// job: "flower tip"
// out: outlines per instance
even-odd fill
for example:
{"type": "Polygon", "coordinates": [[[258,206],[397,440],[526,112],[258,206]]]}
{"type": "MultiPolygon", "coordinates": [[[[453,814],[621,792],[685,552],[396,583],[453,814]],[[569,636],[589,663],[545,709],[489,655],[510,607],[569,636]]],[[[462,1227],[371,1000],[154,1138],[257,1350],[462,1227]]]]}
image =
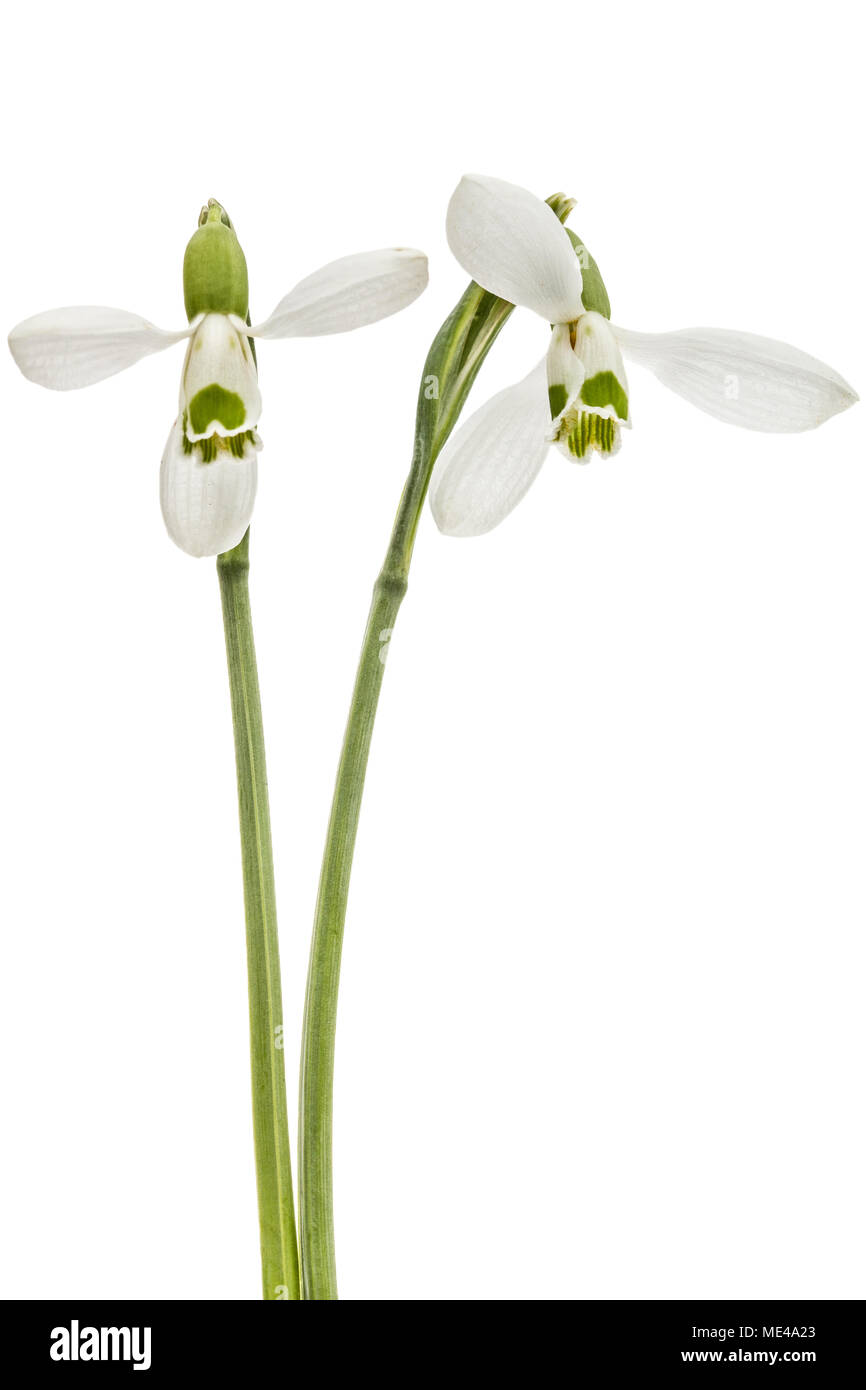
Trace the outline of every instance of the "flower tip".
{"type": "Polygon", "coordinates": [[[419,286],[418,293],[428,286],[429,280],[429,264],[427,254],[418,249],[406,247],[397,247],[393,250],[398,257],[414,270],[416,282],[419,286]]]}
{"type": "Polygon", "coordinates": [[[232,223],[224,207],[215,198],[209,198],[206,205],[201,209],[198,221],[199,228],[209,222],[214,223],[220,223],[232,229],[232,223]]]}
{"type": "Polygon", "coordinates": [[[28,376],[25,360],[21,352],[20,341],[22,335],[21,331],[24,324],[20,323],[11,329],[7,336],[7,344],[11,355],[17,366],[24,376],[28,376]]]}
{"type": "Polygon", "coordinates": [[[561,192],[550,196],[545,200],[554,212],[560,221],[564,223],[577,205],[577,200],[561,192]]]}
{"type": "Polygon", "coordinates": [[[823,416],[817,422],[820,426],[835,415],[842,414],[859,403],[860,399],[858,393],[844,381],[835,402],[831,405],[823,416]]]}
{"type": "Polygon", "coordinates": [[[834,416],[843,413],[859,403],[859,395],[842,375],[830,369],[815,423],[816,428],[834,416]]]}
{"type": "MultiPolygon", "coordinates": [[[[7,337],[7,342],[10,353],[18,369],[27,380],[39,385],[52,386],[53,382],[47,378],[40,366],[40,357],[38,351],[33,351],[31,341],[33,336],[31,326],[33,320],[27,319],[12,328],[7,337]]],[[[34,320],[40,316],[33,316],[34,320]]]]}
{"type": "Polygon", "coordinates": [[[392,313],[409,305],[424,292],[429,282],[429,265],[427,255],[419,249],[405,246],[391,247],[387,254],[390,258],[389,273],[398,291],[398,296],[395,308],[386,311],[392,313]]]}

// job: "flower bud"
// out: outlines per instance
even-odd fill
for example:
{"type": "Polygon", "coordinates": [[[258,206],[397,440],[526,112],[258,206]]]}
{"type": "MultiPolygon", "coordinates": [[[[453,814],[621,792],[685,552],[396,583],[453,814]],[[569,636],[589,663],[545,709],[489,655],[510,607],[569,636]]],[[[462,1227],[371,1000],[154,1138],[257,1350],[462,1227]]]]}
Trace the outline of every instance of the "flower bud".
{"type": "Polygon", "coordinates": [[[227,213],[215,200],[211,199],[201,213],[200,225],[186,247],[183,272],[185,308],[190,322],[201,313],[233,314],[246,321],[248,310],[248,278],[246,261],[227,213]]]}

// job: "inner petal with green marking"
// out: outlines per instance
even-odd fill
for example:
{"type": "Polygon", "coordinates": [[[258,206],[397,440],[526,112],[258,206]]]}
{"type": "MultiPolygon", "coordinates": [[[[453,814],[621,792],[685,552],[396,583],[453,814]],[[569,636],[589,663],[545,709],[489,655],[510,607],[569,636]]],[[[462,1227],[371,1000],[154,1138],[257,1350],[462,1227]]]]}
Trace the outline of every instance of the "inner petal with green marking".
{"type": "Polygon", "coordinates": [[[207,464],[214,462],[220,454],[228,454],[237,459],[243,459],[261,448],[261,441],[255,430],[247,430],[227,436],[216,433],[190,442],[187,432],[187,420],[184,415],[182,422],[181,437],[182,452],[186,455],[197,454],[202,463],[207,464]]]}
{"type": "Polygon", "coordinates": [[[255,429],[262,411],[255,363],[248,338],[228,315],[213,313],[204,316],[190,341],[182,379],[180,409],[187,439],[191,443],[216,435],[228,437],[255,429]]]}
{"type": "Polygon", "coordinates": [[[607,457],[617,452],[621,444],[620,425],[615,418],[578,408],[568,410],[559,422],[553,441],[561,451],[569,458],[588,462],[593,450],[607,457]]]}
{"type": "Polygon", "coordinates": [[[629,423],[629,403],[627,377],[619,345],[608,321],[598,313],[588,312],[579,319],[576,325],[575,350],[581,361],[585,372],[577,397],[584,407],[600,415],[614,418],[624,424],[629,423]]]}

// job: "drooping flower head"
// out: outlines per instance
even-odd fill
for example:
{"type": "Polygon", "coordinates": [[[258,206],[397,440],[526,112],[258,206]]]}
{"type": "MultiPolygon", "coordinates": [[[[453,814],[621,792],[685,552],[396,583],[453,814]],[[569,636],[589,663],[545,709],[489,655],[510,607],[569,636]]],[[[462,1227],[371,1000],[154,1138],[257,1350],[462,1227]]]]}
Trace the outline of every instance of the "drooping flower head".
{"type": "Polygon", "coordinates": [[[23,321],[9,335],[9,347],[22,373],[37,384],[62,391],[94,384],[179,341],[189,340],[181,378],[179,409],[162,458],[160,489],[163,516],[170,536],[181,549],[194,556],[216,555],[235,546],[244,535],[252,515],[257,483],[258,425],[262,406],[252,339],[314,336],[352,330],[390,315],[409,305],[427,286],[427,261],[423,253],[406,248],[393,248],[350,256],[331,263],[300,282],[262,323],[249,327],[247,263],[231,222],[221,204],[209,199],[185,252],[183,281],[188,327],[167,333],[132,312],[107,308],[81,307],[50,310],[23,321]]]}
{"type": "Polygon", "coordinates": [[[523,381],[491,398],[452,436],[436,463],[429,496],[436,523],[445,534],[470,537],[494,529],[523,497],[540,470],[552,443],[570,460],[587,463],[593,455],[610,456],[620,448],[622,427],[631,427],[629,388],[622,352],[654,372],[661,381],[696,406],[726,422],[756,430],[785,432],[812,429],[859,399],[847,382],[831,367],[787,344],[731,330],[699,328],[660,334],[636,333],[611,325],[609,299],[594,260],[549,205],[522,188],[500,180],[475,175],[463,177],[450,202],[447,219],[448,244],[464,269],[488,292],[537,312],[551,327],[546,357],[523,381]]]}

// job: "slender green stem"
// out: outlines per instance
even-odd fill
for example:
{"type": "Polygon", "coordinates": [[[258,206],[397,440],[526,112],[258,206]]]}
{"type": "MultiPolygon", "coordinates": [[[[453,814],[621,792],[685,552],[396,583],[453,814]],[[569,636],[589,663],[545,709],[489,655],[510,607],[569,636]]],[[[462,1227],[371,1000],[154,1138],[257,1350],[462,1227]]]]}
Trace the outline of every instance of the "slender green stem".
{"type": "Polygon", "coordinates": [[[249,530],[238,547],[217,557],[226,643],[236,759],[247,943],[254,1141],[260,1229],[263,1295],[267,1300],[300,1298],[299,1268],[289,1144],[283,1042],[283,1024],[274,877],[262,717],[248,587],[249,530]]]}
{"type": "MultiPolygon", "coordinates": [[[[472,283],[439,331],[426,359],[418,401],[413,459],[396,516],[383,566],[374,588],[335,785],[320,880],[308,974],[302,1047],[299,1132],[299,1199],[302,1288],[305,1299],[335,1300],[337,1296],[332,1184],[332,1105],[337,1003],[342,946],[352,862],[371,740],[383,675],[386,650],[407,585],[417,529],[436,458],[450,435],[483,361],[514,307],[472,283]]],[[[587,290],[595,294],[595,276],[607,301],[595,263],[577,238],[569,233],[583,268],[585,307],[590,307],[587,290]]],[[[563,223],[575,204],[560,194],[547,200],[563,223]]]]}
{"type": "Polygon", "coordinates": [[[337,1298],[331,1173],[333,1076],[337,1001],[345,912],[366,767],[383,672],[387,643],[406,587],[404,581],[390,581],[380,576],[375,589],[362,649],[338,773],[325,850],[326,871],[322,872],[308,979],[301,1070],[301,1110],[299,1150],[301,1240],[304,1298],[328,1301],[337,1298]]]}
{"type": "Polygon", "coordinates": [[[368,758],[389,640],[407,585],[416,532],[435,459],[453,427],[475,375],[512,307],[472,285],[441,329],[427,358],[419,397],[413,462],[402,495],[383,567],[375,585],[338,770],[322,866],[308,976],[302,1048],[299,1135],[300,1230],[303,1295],[306,1299],[333,1300],[337,1298],[332,1185],[332,1107],[337,1001],[344,926],[353,856],[368,758]]]}

